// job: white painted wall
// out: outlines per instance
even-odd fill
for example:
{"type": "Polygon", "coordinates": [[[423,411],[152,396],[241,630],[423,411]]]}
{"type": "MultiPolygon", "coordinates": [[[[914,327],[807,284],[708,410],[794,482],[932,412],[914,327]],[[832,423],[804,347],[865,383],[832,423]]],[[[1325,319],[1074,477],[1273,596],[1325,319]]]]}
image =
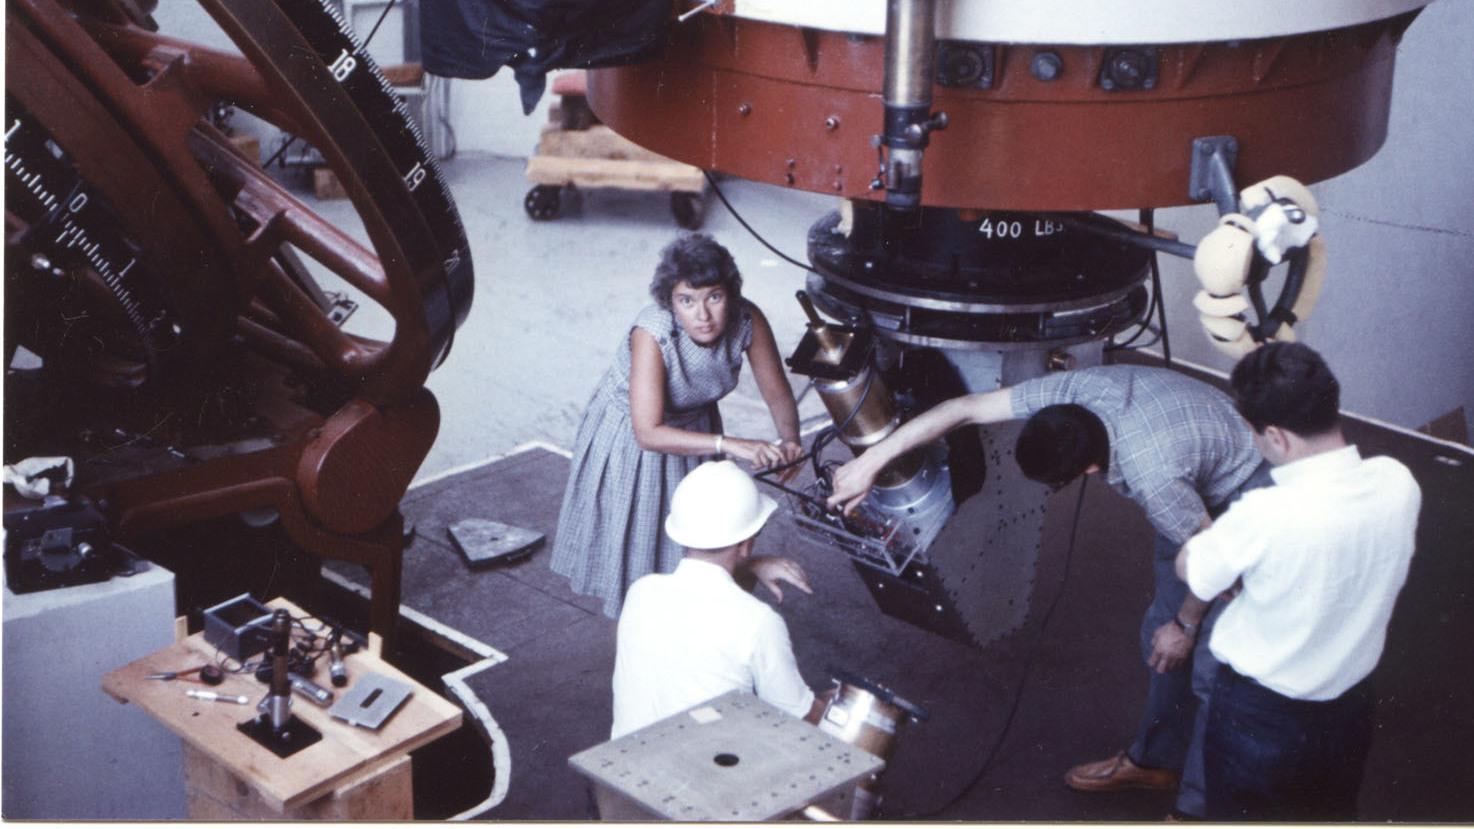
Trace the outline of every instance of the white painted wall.
{"type": "MultiPolygon", "coordinates": [[[[531,114],[523,116],[519,89],[510,69],[504,68],[491,78],[477,81],[455,80],[451,86],[451,122],[455,131],[457,147],[461,150],[486,152],[509,157],[525,157],[535,153],[541,127],[546,122],[549,103],[555,96],[545,94],[531,114]]],[[[550,75],[548,81],[550,87],[554,75],[550,75]]]]}
{"type": "MultiPolygon", "coordinates": [[[[1300,339],[1321,351],[1342,381],[1344,409],[1413,429],[1460,406],[1474,417],[1474,157],[1474,54],[1466,47],[1474,38],[1474,3],[1440,0],[1427,8],[1408,30],[1399,49],[1387,142],[1374,158],[1363,166],[1311,188],[1322,209],[1322,232],[1328,244],[1330,266],[1324,291],[1310,319],[1296,329],[1300,339]]],[[[1198,286],[1187,262],[1164,257],[1173,356],[1227,371],[1234,362],[1213,349],[1199,329],[1190,301],[1198,286]]],[[[1157,221],[1193,243],[1215,225],[1216,210],[1206,206],[1159,211],[1157,221]]]]}

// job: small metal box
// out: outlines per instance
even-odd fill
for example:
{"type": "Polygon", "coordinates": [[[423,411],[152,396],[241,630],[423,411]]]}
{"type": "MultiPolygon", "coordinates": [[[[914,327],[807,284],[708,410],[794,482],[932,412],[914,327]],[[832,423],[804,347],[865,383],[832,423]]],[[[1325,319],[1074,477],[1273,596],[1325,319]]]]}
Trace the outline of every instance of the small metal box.
{"type": "Polygon", "coordinates": [[[266,650],[272,642],[272,610],[248,594],[244,594],[204,610],[204,636],[206,641],[227,655],[239,661],[243,661],[266,650]]]}

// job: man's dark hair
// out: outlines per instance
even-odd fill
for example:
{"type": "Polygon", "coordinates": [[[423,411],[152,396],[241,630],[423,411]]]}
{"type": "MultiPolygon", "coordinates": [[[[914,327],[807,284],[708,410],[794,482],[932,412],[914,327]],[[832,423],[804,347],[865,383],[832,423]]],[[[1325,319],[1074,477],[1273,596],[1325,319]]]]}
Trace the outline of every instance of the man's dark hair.
{"type": "Polygon", "coordinates": [[[734,319],[741,305],[742,278],[735,262],[728,250],[706,233],[689,233],[676,238],[662,250],[650,286],[650,294],[659,306],[666,310],[671,310],[671,295],[677,283],[684,281],[694,288],[704,288],[719,285],[726,291],[729,320],[734,319]]]}
{"type": "Polygon", "coordinates": [[[1016,441],[1015,455],[1020,468],[1026,477],[1056,487],[1064,486],[1082,474],[1094,463],[1103,471],[1107,469],[1109,457],[1109,436],[1104,424],[1092,411],[1075,404],[1061,404],[1043,407],[1026,421],[1016,441]]]}
{"type": "Polygon", "coordinates": [[[1339,423],[1339,384],[1322,357],[1312,349],[1300,343],[1269,343],[1244,356],[1232,371],[1230,381],[1237,398],[1237,408],[1255,431],[1261,433],[1271,424],[1303,436],[1320,435],[1332,429],[1339,423]]]}

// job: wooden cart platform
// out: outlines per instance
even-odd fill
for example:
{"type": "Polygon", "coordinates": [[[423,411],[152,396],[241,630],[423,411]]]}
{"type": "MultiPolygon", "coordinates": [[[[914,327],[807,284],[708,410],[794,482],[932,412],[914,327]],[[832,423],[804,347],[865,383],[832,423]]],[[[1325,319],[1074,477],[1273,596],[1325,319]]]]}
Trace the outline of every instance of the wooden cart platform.
{"type": "Polygon", "coordinates": [[[528,158],[525,177],[532,185],[523,202],[528,215],[536,221],[550,221],[561,213],[563,192],[578,189],[612,188],[641,191],[662,191],[670,194],[672,212],[678,224],[686,229],[699,229],[704,218],[707,181],[701,168],[664,157],[632,142],[597,121],[586,101],[584,70],[573,70],[556,77],[551,89],[560,98],[550,106],[548,123],[543,126],[536,154],[528,158]]]}

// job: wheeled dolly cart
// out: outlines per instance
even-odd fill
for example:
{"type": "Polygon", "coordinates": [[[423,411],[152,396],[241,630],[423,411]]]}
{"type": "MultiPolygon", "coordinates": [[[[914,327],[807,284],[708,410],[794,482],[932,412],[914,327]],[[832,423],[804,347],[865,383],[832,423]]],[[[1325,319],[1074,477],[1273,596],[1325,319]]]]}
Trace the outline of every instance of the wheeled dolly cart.
{"type": "Polygon", "coordinates": [[[565,192],[577,189],[611,188],[668,192],[673,215],[681,227],[694,230],[701,226],[705,216],[707,180],[700,168],[660,156],[615,133],[596,119],[585,98],[585,71],[573,69],[554,78],[551,90],[560,98],[550,106],[548,123],[543,127],[536,154],[527,159],[526,180],[533,185],[523,201],[529,217],[540,222],[555,219],[561,211],[565,192]]]}

